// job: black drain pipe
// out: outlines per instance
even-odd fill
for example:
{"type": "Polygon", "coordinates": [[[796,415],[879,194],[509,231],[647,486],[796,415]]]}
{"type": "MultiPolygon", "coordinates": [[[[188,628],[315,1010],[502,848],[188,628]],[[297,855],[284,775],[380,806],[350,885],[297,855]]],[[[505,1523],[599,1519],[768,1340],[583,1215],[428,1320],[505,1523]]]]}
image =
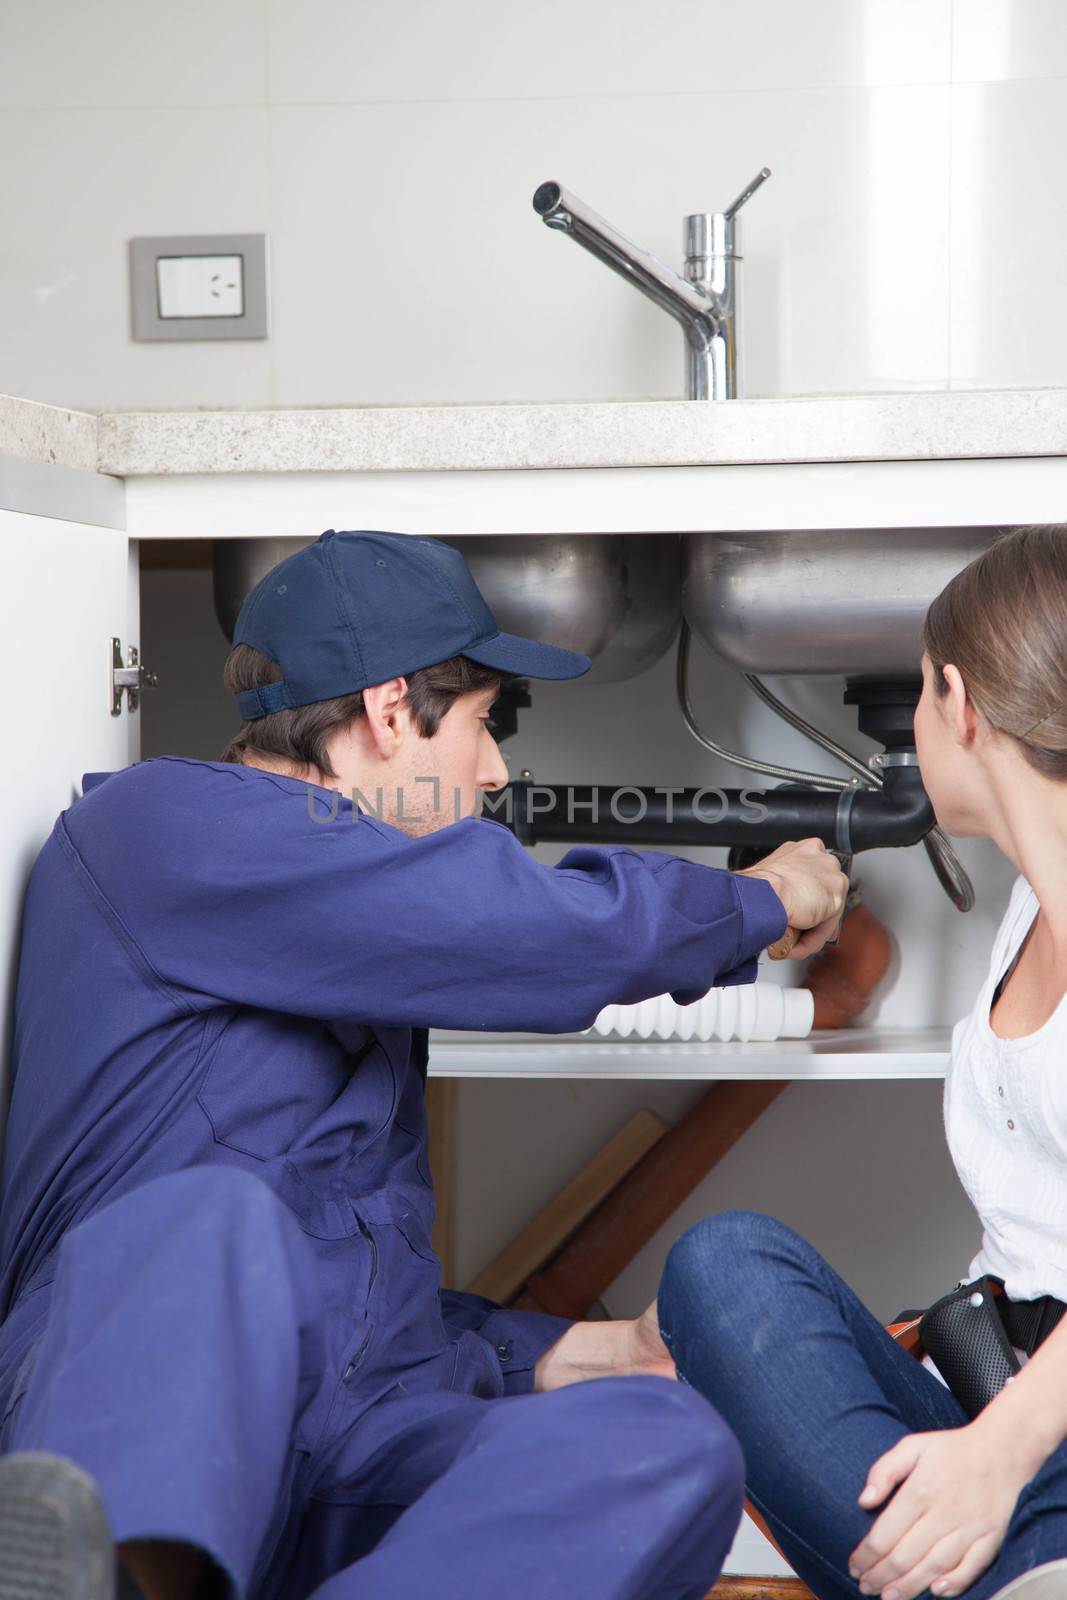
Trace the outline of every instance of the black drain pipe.
{"type": "Polygon", "coordinates": [[[486,798],[484,814],[509,825],[524,845],[548,842],[681,846],[750,846],[769,849],[789,840],[818,837],[830,848],[850,854],[878,848],[914,845],[934,826],[935,818],[912,753],[885,756],[884,781],[880,789],[858,787],[839,792],[785,786],[771,790],[622,786],[570,786],[515,782],[486,798]]]}

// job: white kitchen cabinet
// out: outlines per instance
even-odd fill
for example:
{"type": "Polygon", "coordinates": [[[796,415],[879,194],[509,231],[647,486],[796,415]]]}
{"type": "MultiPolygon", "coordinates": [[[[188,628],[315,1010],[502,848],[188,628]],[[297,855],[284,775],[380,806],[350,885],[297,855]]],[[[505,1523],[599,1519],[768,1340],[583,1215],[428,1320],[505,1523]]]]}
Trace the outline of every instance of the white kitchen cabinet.
{"type": "Polygon", "coordinates": [[[119,716],[113,716],[110,676],[112,638],[120,638],[124,657],[129,645],[138,645],[139,604],[136,550],[123,529],[0,509],[0,636],[3,640],[6,691],[4,753],[5,779],[0,800],[4,845],[0,861],[0,969],[3,975],[4,1052],[9,1047],[18,922],[29,870],[58,813],[76,799],[84,772],[117,768],[139,758],[139,713],[129,711],[125,694],[119,716]]]}

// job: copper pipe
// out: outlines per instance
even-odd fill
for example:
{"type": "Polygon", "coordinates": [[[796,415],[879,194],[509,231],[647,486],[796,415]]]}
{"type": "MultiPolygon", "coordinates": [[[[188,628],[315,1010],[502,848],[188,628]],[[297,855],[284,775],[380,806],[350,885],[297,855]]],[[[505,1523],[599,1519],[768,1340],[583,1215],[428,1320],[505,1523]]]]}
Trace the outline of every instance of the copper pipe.
{"type": "Polygon", "coordinates": [[[583,1318],[610,1285],[692,1191],[787,1086],[781,1081],[739,1081],[714,1084],[595,1210],[543,1270],[532,1277],[515,1304],[522,1309],[540,1310],[575,1319],[583,1318]]]}
{"type": "Polygon", "coordinates": [[[887,930],[862,903],[855,903],[845,916],[837,943],[827,947],[810,961],[803,983],[815,996],[814,1029],[832,1029],[843,1027],[867,1010],[873,990],[886,974],[891,958],[891,941],[887,930]]]}

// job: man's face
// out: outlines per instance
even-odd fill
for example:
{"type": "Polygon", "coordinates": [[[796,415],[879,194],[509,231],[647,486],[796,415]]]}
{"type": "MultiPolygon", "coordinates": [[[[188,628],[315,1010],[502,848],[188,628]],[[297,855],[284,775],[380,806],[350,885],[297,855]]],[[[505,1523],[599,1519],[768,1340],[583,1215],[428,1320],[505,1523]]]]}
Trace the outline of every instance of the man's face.
{"type": "Polygon", "coordinates": [[[359,790],[363,798],[356,800],[361,809],[380,815],[381,819],[414,836],[427,835],[482,810],[482,791],[494,791],[508,782],[507,769],[490,728],[490,710],[499,692],[495,687],[462,695],[452,704],[432,738],[422,737],[405,705],[393,715],[396,743],[386,759],[367,763],[365,744],[362,758],[352,746],[331,747],[331,757],[344,794],[359,790]]]}

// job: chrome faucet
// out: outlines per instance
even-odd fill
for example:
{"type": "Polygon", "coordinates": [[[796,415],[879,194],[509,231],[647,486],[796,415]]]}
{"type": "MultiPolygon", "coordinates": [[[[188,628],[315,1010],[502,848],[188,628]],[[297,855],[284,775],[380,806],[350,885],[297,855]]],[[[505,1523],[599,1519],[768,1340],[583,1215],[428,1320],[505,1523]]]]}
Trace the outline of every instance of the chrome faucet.
{"type": "Polygon", "coordinates": [[[765,166],[725,211],[686,216],[684,238],[686,257],[683,277],[652,254],[634,244],[576,197],[551,180],[537,187],[532,204],[547,226],[570,234],[585,249],[628,280],[682,324],[686,342],[686,398],[722,400],[738,396],[738,266],[736,214],[771,174],[765,166]]]}

